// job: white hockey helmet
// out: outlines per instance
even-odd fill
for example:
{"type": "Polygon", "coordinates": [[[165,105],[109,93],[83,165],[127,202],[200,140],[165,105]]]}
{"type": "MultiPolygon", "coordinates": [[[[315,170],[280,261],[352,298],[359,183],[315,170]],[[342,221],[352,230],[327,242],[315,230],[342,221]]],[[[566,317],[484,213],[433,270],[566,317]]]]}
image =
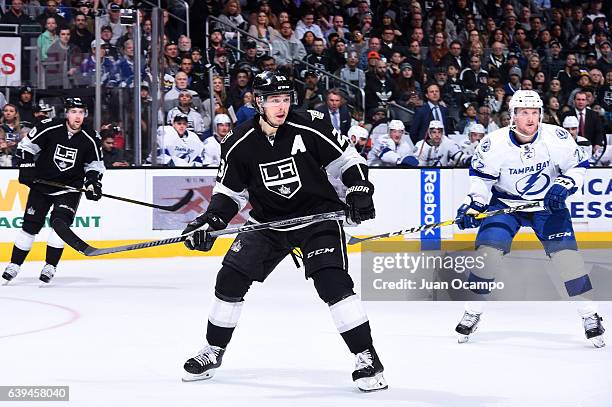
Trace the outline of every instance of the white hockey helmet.
{"type": "Polygon", "coordinates": [[[471,125],[469,129],[469,133],[474,133],[483,134],[485,133],[485,129],[483,125],[478,123],[475,123],[471,125]]]}
{"type": "Polygon", "coordinates": [[[391,130],[405,130],[405,126],[403,122],[399,120],[391,120],[388,125],[388,129],[391,130]]]}
{"type": "Polygon", "coordinates": [[[443,123],[441,121],[437,120],[434,120],[430,121],[428,128],[431,129],[444,129],[443,123]]]}
{"type": "Polygon", "coordinates": [[[214,118],[214,123],[215,127],[219,124],[230,124],[231,126],[231,121],[230,117],[226,114],[216,114],[214,118]]]}
{"type": "Polygon", "coordinates": [[[564,120],[562,124],[562,127],[566,129],[571,128],[577,128],[579,127],[579,123],[578,119],[574,116],[567,116],[564,120]]]}
{"type": "Polygon", "coordinates": [[[517,108],[535,108],[539,109],[539,123],[538,128],[540,128],[543,120],[543,102],[538,93],[532,90],[519,90],[514,93],[509,103],[509,108],[511,116],[510,126],[513,131],[516,131],[515,116],[517,108]]]}
{"type": "Polygon", "coordinates": [[[369,133],[367,129],[358,125],[355,125],[351,126],[348,132],[348,137],[350,138],[355,135],[355,139],[368,139],[369,133]]]}

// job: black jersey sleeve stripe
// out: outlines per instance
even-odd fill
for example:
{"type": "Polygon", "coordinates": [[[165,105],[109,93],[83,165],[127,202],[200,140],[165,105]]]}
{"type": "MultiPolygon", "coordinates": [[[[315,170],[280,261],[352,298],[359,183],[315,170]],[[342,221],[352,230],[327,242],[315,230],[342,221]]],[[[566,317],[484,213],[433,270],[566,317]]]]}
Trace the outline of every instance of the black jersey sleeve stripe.
{"type": "Polygon", "coordinates": [[[218,194],[222,194],[232,199],[236,203],[238,207],[238,211],[242,210],[246,205],[248,203],[249,197],[248,191],[246,189],[240,192],[236,192],[227,187],[221,183],[217,182],[214,187],[212,194],[214,195],[218,194]]]}

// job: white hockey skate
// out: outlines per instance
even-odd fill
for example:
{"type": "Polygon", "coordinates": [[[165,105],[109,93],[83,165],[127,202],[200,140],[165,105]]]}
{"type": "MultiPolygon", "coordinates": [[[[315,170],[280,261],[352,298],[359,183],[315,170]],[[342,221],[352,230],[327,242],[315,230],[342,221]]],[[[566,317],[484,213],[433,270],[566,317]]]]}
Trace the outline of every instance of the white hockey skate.
{"type": "Polygon", "coordinates": [[[16,277],[20,270],[20,266],[14,263],[9,263],[5,269],[4,273],[2,274],[2,278],[5,280],[4,285],[7,285],[12,279],[16,277]]]}
{"type": "Polygon", "coordinates": [[[225,350],[226,349],[215,346],[207,345],[194,357],[187,360],[184,365],[184,368],[187,373],[182,379],[182,381],[187,382],[202,380],[206,380],[212,378],[217,368],[221,366],[222,360],[225,350]]]}
{"type": "Polygon", "coordinates": [[[601,322],[603,319],[596,313],[586,316],[582,317],[586,337],[591,341],[596,348],[601,348],[605,346],[603,334],[605,330],[601,322]]]}
{"type": "Polygon", "coordinates": [[[468,342],[470,335],[474,333],[478,326],[480,319],[481,313],[471,312],[466,310],[461,320],[456,327],[455,330],[458,334],[458,343],[464,343],[468,342]]]}
{"type": "Polygon", "coordinates": [[[370,392],[387,389],[388,385],[383,375],[384,368],[378,357],[373,347],[355,355],[356,356],[355,369],[352,374],[353,381],[354,381],[359,389],[364,392],[370,392]]]}
{"type": "Polygon", "coordinates": [[[41,274],[39,279],[44,283],[48,284],[54,276],[54,275],[56,271],[56,267],[52,265],[48,264],[45,264],[41,272],[41,274]]]}

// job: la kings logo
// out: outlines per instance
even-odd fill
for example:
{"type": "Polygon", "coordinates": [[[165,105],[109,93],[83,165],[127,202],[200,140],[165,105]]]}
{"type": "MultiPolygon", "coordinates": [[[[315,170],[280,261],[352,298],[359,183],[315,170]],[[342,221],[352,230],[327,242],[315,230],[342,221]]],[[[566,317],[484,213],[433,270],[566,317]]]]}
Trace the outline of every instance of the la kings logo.
{"type": "Polygon", "coordinates": [[[261,174],[264,185],[268,190],[287,199],[291,199],[301,188],[302,184],[294,158],[290,157],[282,160],[268,163],[259,164],[261,174]]]}
{"type": "Polygon", "coordinates": [[[65,147],[65,146],[58,144],[56,147],[54,155],[53,160],[58,169],[63,172],[69,170],[73,168],[75,164],[78,151],[76,148],[65,147]]]}

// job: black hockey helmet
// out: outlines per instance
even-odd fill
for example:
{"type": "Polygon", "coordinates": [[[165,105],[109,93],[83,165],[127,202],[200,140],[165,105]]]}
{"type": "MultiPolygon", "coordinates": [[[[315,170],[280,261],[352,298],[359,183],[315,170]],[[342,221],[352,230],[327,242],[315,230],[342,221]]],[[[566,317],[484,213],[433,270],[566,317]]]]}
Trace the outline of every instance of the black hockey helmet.
{"type": "Polygon", "coordinates": [[[260,115],[264,113],[262,107],[266,97],[276,95],[287,94],[291,96],[292,104],[297,103],[297,96],[295,92],[293,81],[291,80],[285,75],[277,71],[265,71],[255,75],[253,82],[253,91],[256,101],[255,106],[256,110],[260,115]]]}
{"type": "Polygon", "coordinates": [[[269,71],[265,71],[256,75],[253,82],[253,88],[255,96],[265,96],[283,94],[293,94],[294,90],[294,84],[288,77],[276,71],[275,72],[269,71]]]}
{"type": "Polygon", "coordinates": [[[80,97],[70,97],[65,100],[64,104],[64,108],[67,110],[73,108],[81,108],[87,110],[87,106],[80,97]]]}

